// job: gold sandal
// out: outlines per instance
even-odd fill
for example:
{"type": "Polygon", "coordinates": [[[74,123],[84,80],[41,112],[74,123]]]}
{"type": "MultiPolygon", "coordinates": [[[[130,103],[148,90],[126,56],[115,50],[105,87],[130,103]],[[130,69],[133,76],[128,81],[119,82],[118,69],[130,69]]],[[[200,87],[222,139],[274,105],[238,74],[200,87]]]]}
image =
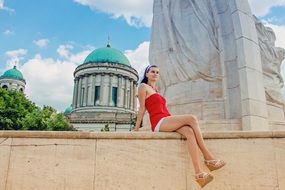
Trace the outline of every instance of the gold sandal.
{"type": "Polygon", "coordinates": [[[212,178],[214,178],[212,174],[204,172],[202,172],[200,173],[195,175],[196,182],[200,185],[201,189],[202,188],[206,185],[214,179],[212,178]]]}
{"type": "Polygon", "coordinates": [[[206,160],[204,161],[206,165],[209,169],[211,171],[213,171],[221,168],[226,165],[226,162],[222,160],[206,160]]]}

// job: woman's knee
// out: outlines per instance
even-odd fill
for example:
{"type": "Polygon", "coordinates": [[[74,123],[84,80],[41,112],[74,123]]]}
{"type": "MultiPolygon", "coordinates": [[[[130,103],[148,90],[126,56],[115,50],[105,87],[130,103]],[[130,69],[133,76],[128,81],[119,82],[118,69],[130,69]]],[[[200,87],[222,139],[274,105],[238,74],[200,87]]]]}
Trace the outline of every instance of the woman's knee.
{"type": "Polygon", "coordinates": [[[190,126],[186,126],[188,127],[185,127],[185,136],[188,140],[188,138],[192,138],[196,135],[195,134],[193,130],[190,126]]]}
{"type": "Polygon", "coordinates": [[[189,123],[190,121],[191,126],[194,127],[191,125],[195,125],[196,126],[198,122],[198,118],[194,115],[188,115],[188,118],[187,116],[189,123]]]}

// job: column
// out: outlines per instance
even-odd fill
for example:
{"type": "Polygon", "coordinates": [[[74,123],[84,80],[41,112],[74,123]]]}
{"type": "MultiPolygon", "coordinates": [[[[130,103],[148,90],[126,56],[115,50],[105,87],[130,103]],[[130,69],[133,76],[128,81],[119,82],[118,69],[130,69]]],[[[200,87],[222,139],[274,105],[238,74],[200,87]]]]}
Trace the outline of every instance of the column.
{"type": "Polygon", "coordinates": [[[110,74],[109,85],[109,96],[108,101],[109,99],[108,104],[109,106],[113,106],[112,97],[112,84],[113,74],[110,74]]]}
{"type": "Polygon", "coordinates": [[[77,104],[77,91],[78,85],[77,87],[78,83],[78,78],[75,78],[74,81],[74,87],[73,96],[73,100],[72,107],[73,109],[76,108],[77,104]]]}
{"type": "Polygon", "coordinates": [[[91,78],[92,76],[91,83],[91,93],[89,105],[91,106],[96,104],[94,104],[95,92],[95,87],[96,75],[92,75],[91,78]]]}
{"type": "Polygon", "coordinates": [[[88,102],[87,104],[88,100],[88,92],[89,94],[88,90],[89,92],[88,87],[88,83],[89,75],[85,75],[85,83],[84,87],[85,85],[84,89],[85,87],[84,98],[83,106],[87,106],[88,102]]]}
{"type": "Polygon", "coordinates": [[[104,93],[103,89],[104,85],[104,75],[106,74],[102,73],[101,74],[100,89],[100,101],[99,105],[101,105],[102,107],[103,103],[103,99],[104,93]]]}
{"type": "Polygon", "coordinates": [[[122,82],[122,75],[119,75],[118,78],[118,85],[117,100],[117,106],[119,107],[123,107],[123,101],[122,103],[123,97],[122,82]]]}
{"type": "Polygon", "coordinates": [[[81,107],[80,104],[81,99],[81,95],[82,81],[82,77],[79,77],[78,85],[77,98],[77,107],[81,107]]]}
{"type": "Polygon", "coordinates": [[[137,94],[137,88],[135,80],[132,85],[133,85],[133,98],[134,96],[133,101],[133,110],[136,111],[137,109],[137,99],[138,101],[137,94]]]}
{"type": "Polygon", "coordinates": [[[125,83],[125,87],[124,102],[124,108],[127,108],[128,106],[128,90],[127,92],[128,88],[127,89],[128,85],[127,87],[128,83],[128,81],[127,83],[128,79],[126,76],[124,79],[125,83]]]}
{"type": "Polygon", "coordinates": [[[134,88],[133,90],[133,79],[128,80],[130,81],[130,86],[129,84],[130,88],[130,98],[129,96],[130,101],[128,102],[130,102],[129,107],[130,110],[133,110],[133,98],[134,100],[133,92],[134,88]]]}

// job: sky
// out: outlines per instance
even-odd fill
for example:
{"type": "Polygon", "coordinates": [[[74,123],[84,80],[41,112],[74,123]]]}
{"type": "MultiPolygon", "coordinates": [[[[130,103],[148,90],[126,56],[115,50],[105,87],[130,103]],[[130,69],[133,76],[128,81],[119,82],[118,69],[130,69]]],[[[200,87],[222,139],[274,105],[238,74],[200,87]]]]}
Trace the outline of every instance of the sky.
{"type": "MultiPolygon", "coordinates": [[[[54,107],[59,111],[62,111],[71,104],[73,91],[73,72],[78,65],[82,64],[87,55],[97,48],[105,47],[108,41],[109,35],[111,46],[123,52],[128,58],[135,69],[140,73],[148,64],[148,51],[150,40],[152,16],[152,6],[153,0],[42,0],[0,0],[0,75],[15,65],[22,73],[27,83],[25,93],[29,99],[40,106],[47,105],[54,107]]],[[[272,27],[276,35],[276,45],[285,48],[285,0],[248,0],[251,6],[252,12],[268,26],[272,27]]],[[[281,66],[283,76],[285,76],[285,64],[281,66]]]]}

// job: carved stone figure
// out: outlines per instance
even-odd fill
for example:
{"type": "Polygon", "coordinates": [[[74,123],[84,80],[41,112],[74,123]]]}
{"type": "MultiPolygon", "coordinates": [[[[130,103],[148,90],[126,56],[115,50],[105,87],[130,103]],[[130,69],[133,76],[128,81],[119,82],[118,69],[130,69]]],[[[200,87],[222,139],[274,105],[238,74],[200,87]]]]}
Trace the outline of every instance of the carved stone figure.
{"type": "Polygon", "coordinates": [[[266,97],[268,101],[275,103],[284,105],[284,100],[281,93],[281,89],[284,85],[284,82],[281,75],[280,71],[280,67],[285,55],[285,49],[281,48],[275,46],[276,37],[273,31],[270,27],[265,27],[264,24],[255,17],[255,23],[257,31],[259,42],[260,49],[261,53],[261,59],[263,71],[264,79],[264,84],[266,93],[266,97]]]}
{"type": "Polygon", "coordinates": [[[159,66],[161,80],[160,91],[168,101],[168,109],[175,114],[194,113],[200,120],[209,121],[216,120],[217,125],[207,125],[206,130],[269,130],[269,120],[285,121],[282,99],[280,89],[283,85],[283,81],[280,75],[280,64],[284,57],[284,50],[274,47],[275,36],[271,30],[255,22],[247,0],[154,0],[152,34],[149,53],[150,63],[159,66]],[[232,127],[232,123],[239,123],[239,127],[232,127]],[[219,128],[223,122],[228,128],[219,128]],[[274,103],[268,105],[268,100],[274,103]]]}

